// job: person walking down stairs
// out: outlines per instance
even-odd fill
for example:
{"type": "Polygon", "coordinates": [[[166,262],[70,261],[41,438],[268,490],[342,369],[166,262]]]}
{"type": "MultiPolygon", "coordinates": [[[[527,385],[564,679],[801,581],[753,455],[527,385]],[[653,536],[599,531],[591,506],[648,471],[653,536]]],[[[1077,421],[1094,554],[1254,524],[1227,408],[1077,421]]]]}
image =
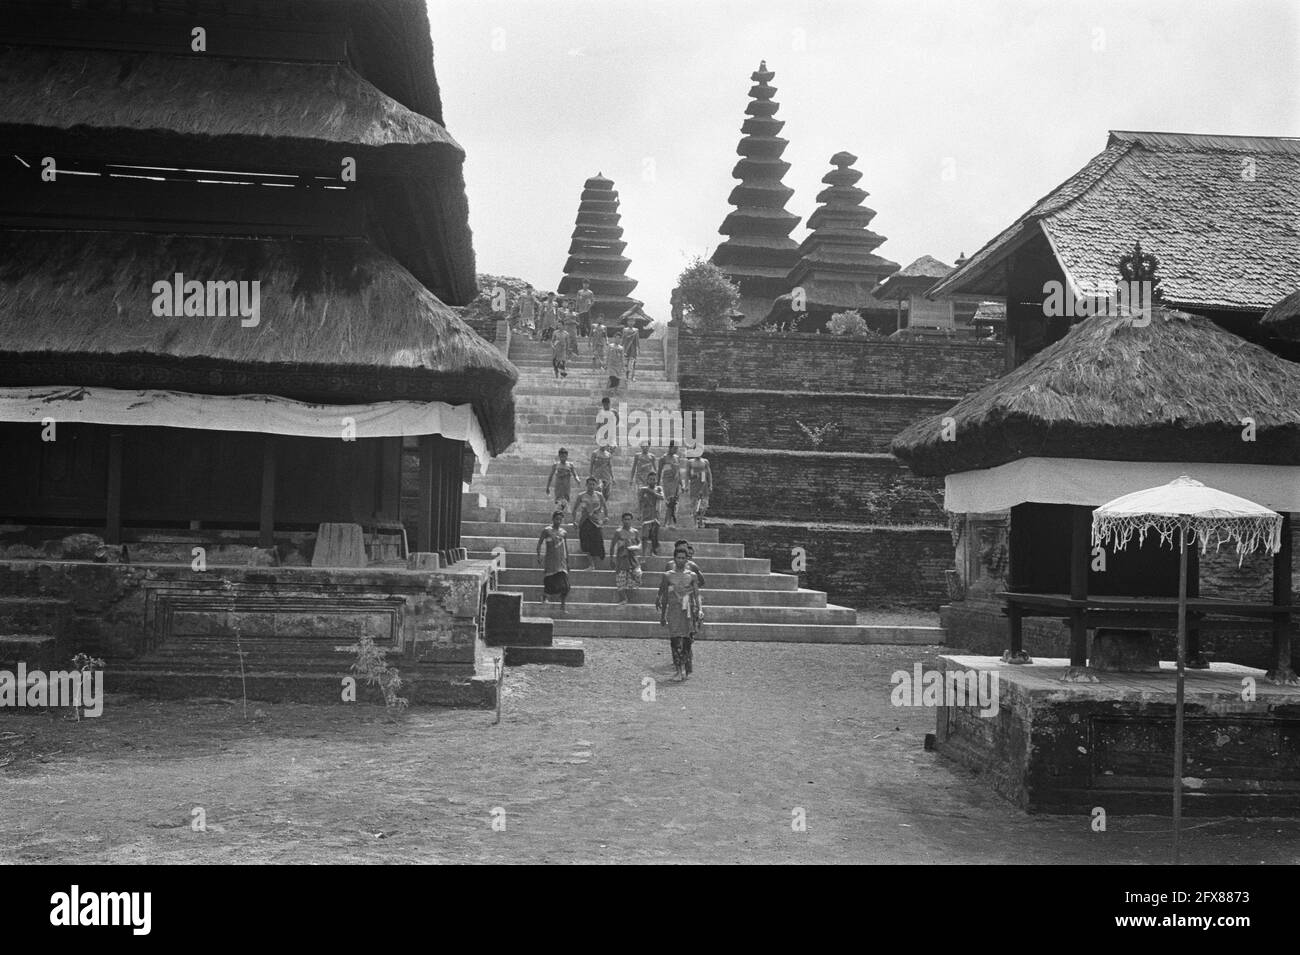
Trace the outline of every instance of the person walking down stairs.
{"type": "Polygon", "coordinates": [[[626,376],[626,370],[624,350],[617,340],[611,338],[606,347],[605,371],[608,378],[608,390],[616,392],[620,386],[621,380],[626,376]]]}
{"type": "Polygon", "coordinates": [[[543,604],[558,597],[560,604],[560,612],[565,614],[567,597],[569,591],[568,576],[569,571],[567,541],[567,532],[560,526],[564,516],[564,511],[556,510],[552,515],[552,522],[550,526],[543,529],[538,539],[537,554],[539,564],[543,569],[543,591],[541,600],[543,604]]]}
{"type": "Polygon", "coordinates": [[[593,451],[590,460],[589,476],[596,479],[599,485],[599,490],[607,502],[611,500],[614,492],[614,480],[612,460],[615,454],[615,450],[613,446],[607,443],[593,451]]]}
{"type": "Polygon", "coordinates": [[[580,496],[574,506],[574,522],[578,530],[580,544],[583,552],[593,558],[593,563],[606,557],[602,526],[607,514],[607,507],[605,499],[596,488],[596,478],[588,477],[586,483],[587,490],[580,496]]]}
{"type": "Polygon", "coordinates": [[[621,518],[622,526],[614,531],[611,541],[611,548],[615,572],[615,594],[616,604],[625,605],[634,597],[642,578],[640,565],[641,543],[640,532],[632,525],[633,513],[624,511],[621,518]]]}
{"type": "Polygon", "coordinates": [[[678,680],[685,681],[693,671],[693,642],[700,631],[700,603],[697,576],[687,569],[687,550],[683,547],[677,547],[674,552],[673,563],[662,575],[656,605],[660,613],[660,624],[668,628],[673,662],[678,680]]]}
{"type": "Polygon", "coordinates": [[[560,448],[558,452],[558,460],[552,467],[547,481],[546,490],[548,497],[552,492],[552,483],[554,483],[554,506],[564,511],[568,509],[572,493],[572,482],[578,479],[578,474],[572,462],[568,460],[568,452],[566,448],[560,448]]]}
{"type": "Polygon", "coordinates": [[[607,340],[605,325],[597,323],[592,328],[590,336],[591,363],[593,370],[600,370],[605,359],[607,340]]]}

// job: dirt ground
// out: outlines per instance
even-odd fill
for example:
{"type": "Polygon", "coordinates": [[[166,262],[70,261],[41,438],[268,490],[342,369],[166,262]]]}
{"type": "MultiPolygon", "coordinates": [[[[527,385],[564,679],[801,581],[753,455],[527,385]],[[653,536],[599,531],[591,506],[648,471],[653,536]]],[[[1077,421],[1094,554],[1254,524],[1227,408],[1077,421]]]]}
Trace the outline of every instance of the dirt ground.
{"type": "MultiPolygon", "coordinates": [[[[666,641],[592,641],[586,668],[524,667],[507,671],[502,724],[486,711],[413,710],[394,724],[374,705],[250,704],[247,722],[241,704],[216,701],[180,703],[109,697],[102,717],[77,723],[54,714],[0,714],[0,863],[419,862],[1155,863],[1170,860],[1168,820],[1111,816],[1107,833],[1093,833],[1086,817],[1027,816],[1001,799],[979,778],[923,750],[923,736],[934,729],[934,711],[891,707],[889,673],[917,660],[914,648],[699,643],[696,673],[687,684],[674,683],[666,641]],[[655,680],[655,702],[642,700],[646,677],[655,680]],[[191,826],[201,807],[207,831],[191,826]],[[807,831],[791,826],[801,808],[807,831]]],[[[1300,825],[1291,821],[1192,820],[1185,838],[1187,861],[1214,863],[1295,863],[1300,857],[1300,825]]]]}

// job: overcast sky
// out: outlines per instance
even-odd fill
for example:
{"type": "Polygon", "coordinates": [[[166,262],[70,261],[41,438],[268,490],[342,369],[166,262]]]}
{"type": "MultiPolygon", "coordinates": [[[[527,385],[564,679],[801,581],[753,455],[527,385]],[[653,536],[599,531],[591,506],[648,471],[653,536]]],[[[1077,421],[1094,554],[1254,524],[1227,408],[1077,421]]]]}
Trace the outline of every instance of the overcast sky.
{"type": "Polygon", "coordinates": [[[1105,146],[1108,129],[1300,136],[1300,5],[1291,0],[1127,0],[1123,2],[1021,2],[1017,0],[743,0],[429,0],[435,55],[448,129],[465,148],[471,223],[480,271],[517,275],[552,290],[562,274],[583,180],[601,171],[617,184],[636,297],[661,321],[677,275],[693,254],[710,255],[719,241],[752,72],[763,58],[774,72],[793,197],[786,207],[803,219],[792,235],[801,241],[831,155],[842,149],[857,154],[875,230],[887,239],[877,252],[903,266],[925,253],[951,264],[960,252],[972,253],[1105,146]]]}

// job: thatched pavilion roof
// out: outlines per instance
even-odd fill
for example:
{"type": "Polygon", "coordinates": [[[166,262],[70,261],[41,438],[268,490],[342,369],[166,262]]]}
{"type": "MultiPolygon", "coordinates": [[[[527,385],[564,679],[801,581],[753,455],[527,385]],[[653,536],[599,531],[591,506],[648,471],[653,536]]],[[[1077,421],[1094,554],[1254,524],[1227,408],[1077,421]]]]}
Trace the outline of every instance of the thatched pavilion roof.
{"type": "Polygon", "coordinates": [[[1300,291],[1294,291],[1283,298],[1268,309],[1261,318],[1260,324],[1266,328],[1273,330],[1284,337],[1293,338],[1300,338],[1300,291]]]}
{"type": "Polygon", "coordinates": [[[159,387],[213,394],[261,393],[331,403],[412,400],[472,403],[493,453],[513,442],[514,406],[511,390],[519,375],[513,366],[402,266],[362,238],[258,239],[113,232],[10,231],[0,232],[0,355],[6,383],[159,387]],[[153,310],[156,281],[173,281],[177,272],[188,281],[259,281],[260,324],[244,328],[239,317],[157,317],[153,310]]]}
{"type": "Polygon", "coordinates": [[[873,296],[879,299],[899,300],[905,299],[918,292],[923,292],[952,271],[953,267],[929,255],[923,255],[908,265],[883,279],[872,291],[873,296]]]}
{"type": "Polygon", "coordinates": [[[1162,293],[1171,306],[1196,310],[1237,310],[1260,313],[1300,284],[1300,238],[1295,227],[1296,208],[1300,208],[1300,139],[1111,131],[1105,150],[1039,201],[931,290],[931,297],[960,293],[1006,296],[1003,262],[1027,242],[1047,241],[1066,278],[1079,289],[1104,288],[1115,280],[1115,264],[1136,240],[1159,256],[1162,293]]]}
{"type": "Polygon", "coordinates": [[[1074,325],[1066,336],[1000,379],[959,402],[951,410],[911,426],[893,440],[891,452],[919,474],[934,476],[990,468],[1026,457],[1085,458],[1116,461],[1184,461],[1277,464],[1300,464],[1300,365],[1287,361],[1199,316],[1157,309],[1148,326],[1139,327],[1126,317],[1096,316],[1074,325]],[[1255,441],[1242,440],[1246,417],[1255,423],[1255,441]],[[945,440],[944,419],[950,417],[952,440],[945,440]]]}

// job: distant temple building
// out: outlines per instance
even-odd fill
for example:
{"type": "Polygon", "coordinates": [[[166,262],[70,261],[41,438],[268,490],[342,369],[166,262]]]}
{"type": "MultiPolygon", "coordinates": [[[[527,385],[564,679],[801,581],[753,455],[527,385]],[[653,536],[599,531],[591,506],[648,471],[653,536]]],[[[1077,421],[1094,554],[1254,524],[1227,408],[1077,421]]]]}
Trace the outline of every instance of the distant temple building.
{"type": "Polygon", "coordinates": [[[868,321],[879,331],[893,332],[901,337],[919,337],[930,334],[940,335],[987,336],[998,322],[996,303],[982,302],[979,296],[947,296],[935,299],[928,296],[929,290],[941,279],[947,276],[954,268],[929,255],[924,255],[886,278],[871,292],[876,299],[893,302],[896,310],[893,324],[882,329],[878,315],[868,321]]]}
{"type": "Polygon", "coordinates": [[[606,322],[615,320],[635,302],[629,295],[638,283],[625,275],[631,261],[622,254],[628,244],[622,240],[623,230],[620,225],[619,198],[612,181],[599,173],[585,182],[568,256],[558,290],[563,295],[573,295],[580,291],[585,279],[596,296],[592,311],[606,322]]]}
{"type": "Polygon", "coordinates": [[[832,169],[821,180],[828,185],[816,196],[820,205],[807,222],[812,231],[799,247],[799,260],[789,273],[785,283],[786,293],[775,300],[766,317],[768,323],[788,322],[799,310],[807,315],[800,325],[800,331],[813,331],[824,326],[833,313],[855,309],[871,322],[870,314],[875,312],[877,325],[892,311],[872,297],[872,291],[880,281],[898,269],[898,264],[877,255],[873,251],[886,240],[868,228],[876,212],[862,204],[868,194],[856,185],[863,173],[850,167],[858,160],[853,154],[842,151],[831,157],[832,169]]]}
{"type": "Polygon", "coordinates": [[[789,142],[778,135],[785,123],[773,117],[779,108],[774,99],[776,89],[769,84],[775,75],[763,61],[751,77],[756,85],[752,87],[737,153],[742,157],[733,170],[733,177],[741,181],[730,194],[729,203],[735,207],[718,230],[727,237],[713,253],[711,261],[731,277],[741,291],[740,311],[746,316],[737,324],[748,325],[758,324],[767,315],[773,299],[789,289],[787,277],[799,260],[799,246],[789,237],[800,218],[784,208],[794,191],[781,182],[791,165],[780,158],[789,142]]]}

